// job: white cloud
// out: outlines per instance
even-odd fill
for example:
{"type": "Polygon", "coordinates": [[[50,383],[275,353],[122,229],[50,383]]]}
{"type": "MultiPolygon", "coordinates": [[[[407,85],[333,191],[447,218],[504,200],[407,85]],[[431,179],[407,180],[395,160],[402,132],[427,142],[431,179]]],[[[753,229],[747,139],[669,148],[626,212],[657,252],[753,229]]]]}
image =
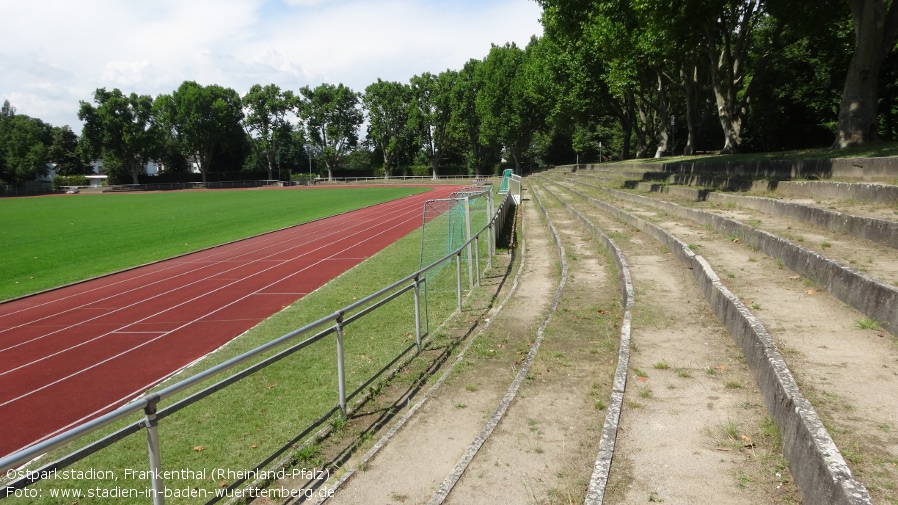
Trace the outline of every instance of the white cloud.
{"type": "Polygon", "coordinates": [[[124,0],[33,0],[4,7],[4,29],[0,34],[0,100],[9,99],[21,114],[33,115],[56,125],[69,124],[80,130],[76,116],[79,100],[89,101],[96,87],[117,87],[128,93],[150,94],[169,93],[185,80],[224,85],[243,93],[253,84],[275,83],[287,90],[324,82],[343,83],[359,91],[378,79],[406,81],[415,74],[461,68],[467,59],[485,57],[491,43],[502,44],[513,41],[524,47],[532,35],[541,33],[539,5],[533,0],[182,0],[135,2],[124,0]]]}
{"type": "Polygon", "coordinates": [[[283,4],[284,3],[290,6],[297,7],[307,8],[312,7],[317,7],[323,5],[332,4],[337,3],[332,0],[284,0],[283,4]]]}

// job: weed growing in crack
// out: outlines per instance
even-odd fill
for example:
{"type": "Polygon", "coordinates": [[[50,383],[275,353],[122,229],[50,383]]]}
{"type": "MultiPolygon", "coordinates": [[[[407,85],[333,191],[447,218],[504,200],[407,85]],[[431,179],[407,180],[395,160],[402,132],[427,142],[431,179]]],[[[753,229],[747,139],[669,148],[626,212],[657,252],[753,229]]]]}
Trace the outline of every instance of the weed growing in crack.
{"type": "Polygon", "coordinates": [[[878,322],[868,317],[863,317],[856,322],[858,327],[861,329],[878,329],[879,327],[878,322]]]}

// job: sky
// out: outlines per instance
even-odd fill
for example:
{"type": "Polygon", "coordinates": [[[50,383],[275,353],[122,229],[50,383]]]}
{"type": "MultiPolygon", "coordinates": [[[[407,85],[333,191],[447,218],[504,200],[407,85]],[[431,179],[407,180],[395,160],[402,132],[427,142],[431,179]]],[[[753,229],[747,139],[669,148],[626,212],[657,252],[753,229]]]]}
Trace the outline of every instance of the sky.
{"type": "Polygon", "coordinates": [[[35,117],[56,126],[68,125],[80,135],[81,123],[77,117],[79,101],[92,102],[97,87],[154,96],[173,92],[183,81],[192,80],[202,85],[217,84],[245,94],[253,84],[272,84],[295,91],[302,87],[341,83],[359,92],[378,79],[405,82],[415,75],[460,69],[468,59],[483,59],[492,45],[513,42],[524,48],[532,36],[542,36],[541,9],[535,0],[29,0],[2,1],[3,28],[0,32],[0,101],[9,100],[17,113],[35,117]]]}

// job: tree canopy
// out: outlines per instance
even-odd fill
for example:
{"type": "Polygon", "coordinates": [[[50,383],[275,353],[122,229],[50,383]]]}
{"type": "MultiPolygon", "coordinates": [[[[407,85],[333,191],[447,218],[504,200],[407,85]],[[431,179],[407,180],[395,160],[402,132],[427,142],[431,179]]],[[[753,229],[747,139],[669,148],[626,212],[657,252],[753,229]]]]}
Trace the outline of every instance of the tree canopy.
{"type": "Polygon", "coordinates": [[[53,127],[37,118],[16,114],[15,109],[6,100],[0,113],[0,180],[10,184],[14,184],[47,174],[50,160],[49,147],[52,141],[53,127]]]}
{"type": "Polygon", "coordinates": [[[451,96],[451,91],[458,76],[457,72],[448,70],[436,75],[427,72],[412,78],[410,84],[412,90],[413,102],[410,114],[410,122],[415,133],[417,142],[430,166],[430,172],[434,179],[438,177],[440,164],[453,145],[454,140],[451,134],[450,123],[453,114],[451,96]]]}
{"type": "Polygon", "coordinates": [[[472,57],[459,68],[413,76],[406,84],[377,78],[361,94],[340,83],[288,90],[275,83],[254,85],[241,97],[234,89],[186,81],[175,91],[155,97],[99,88],[90,103],[80,102],[81,135],[17,113],[7,100],[0,111],[0,180],[16,184],[46,173],[49,162],[60,174],[86,172],[88,157],[101,157],[112,180],[138,180],[148,160],[160,161],[166,172],[200,170],[204,182],[209,172],[264,170],[270,180],[292,172],[312,172],[312,164],[325,168],[330,179],[336,171],[389,177],[396,171],[436,177],[448,171],[469,174],[495,173],[511,165],[519,172],[536,165],[602,159],[692,154],[700,151],[731,152],[825,147],[842,148],[883,139],[898,140],[898,0],[608,0],[536,0],[543,8],[544,36],[533,38],[524,49],[513,43],[492,46],[482,58],[472,57]],[[359,139],[363,125],[368,129],[365,141],[359,139]]]}
{"type": "Polygon", "coordinates": [[[207,183],[207,174],[215,169],[214,162],[216,154],[226,153],[231,150],[241,148],[245,141],[244,130],[241,122],[244,118],[240,97],[233,89],[215,85],[202,86],[192,81],[186,81],[171,95],[160,95],[156,100],[158,116],[166,127],[180,143],[184,152],[194,157],[203,178],[203,183],[207,183]]]}
{"type": "Polygon", "coordinates": [[[292,126],[287,117],[295,109],[295,97],[291,90],[282,91],[275,83],[263,86],[257,84],[252,86],[242,100],[245,112],[244,123],[248,132],[256,137],[255,145],[261,153],[265,160],[268,172],[268,179],[273,179],[274,164],[280,169],[279,149],[281,144],[288,142],[292,131],[292,126]]]}
{"type": "Polygon", "coordinates": [[[333,180],[333,171],[341,161],[358,143],[358,130],[364,118],[360,105],[360,94],[341,84],[335,85],[324,83],[313,89],[307,86],[301,88],[298,112],[306,130],[307,138],[318,150],[328,172],[328,178],[333,180]]]}
{"type": "Polygon", "coordinates": [[[133,184],[137,184],[139,175],[145,172],[146,163],[158,155],[161,147],[161,132],[157,126],[153,112],[153,100],[151,96],[132,93],[126,96],[118,88],[108,92],[105,88],[95,90],[94,97],[97,107],[82,101],[78,116],[84,123],[82,134],[86,147],[86,151],[94,158],[102,158],[111,175],[117,179],[124,174],[130,175],[133,184]]]}
{"type": "MultiPolygon", "coordinates": [[[[710,2],[659,0],[632,3],[619,0],[539,0],[545,11],[543,21],[547,34],[571,54],[577,54],[584,45],[599,53],[603,66],[593,78],[604,78],[614,96],[624,98],[625,112],[637,126],[648,110],[638,105],[647,95],[639,85],[639,73],[657,73],[657,93],[663,93],[668,83],[676,89],[677,97],[653,100],[652,111],[663,114],[668,103],[679,109],[684,104],[689,132],[685,152],[692,153],[700,140],[708,95],[713,98],[724,153],[743,149],[743,136],[748,132],[754,149],[770,144],[775,135],[759,136],[758,132],[772,132],[776,122],[796,120],[791,131],[808,132],[816,143],[816,127],[829,126],[838,148],[874,140],[880,131],[891,138],[892,130],[884,132],[878,113],[893,116],[891,94],[883,102],[888,108],[877,112],[883,87],[877,82],[887,56],[894,51],[898,24],[898,3],[891,0],[825,0],[810,3],[793,0],[715,0],[710,2]],[[842,83],[841,105],[831,103],[837,81],[819,79],[823,76],[838,76],[842,83]],[[845,20],[853,27],[854,49],[844,46],[845,20]],[[773,107],[795,113],[775,120],[771,114],[773,107]],[[810,108],[799,97],[815,96],[810,108]],[[809,61],[816,66],[811,72],[805,72],[809,61]],[[808,73],[817,73],[808,87],[808,73]],[[797,72],[804,72],[803,79],[795,79],[797,72]],[[769,124],[751,125],[760,119],[769,124]],[[838,122],[832,112],[838,106],[838,122]]],[[[660,131],[659,149],[665,145],[664,132],[660,131]]],[[[662,116],[655,122],[663,128],[667,123],[662,116]]],[[[634,137],[641,141],[638,128],[634,137]]]]}
{"type": "Polygon", "coordinates": [[[410,86],[397,82],[387,82],[379,79],[366,88],[363,97],[363,103],[368,116],[368,134],[374,144],[383,154],[383,162],[385,178],[390,178],[391,169],[398,157],[412,145],[414,137],[411,120],[412,104],[412,90],[410,86]]]}

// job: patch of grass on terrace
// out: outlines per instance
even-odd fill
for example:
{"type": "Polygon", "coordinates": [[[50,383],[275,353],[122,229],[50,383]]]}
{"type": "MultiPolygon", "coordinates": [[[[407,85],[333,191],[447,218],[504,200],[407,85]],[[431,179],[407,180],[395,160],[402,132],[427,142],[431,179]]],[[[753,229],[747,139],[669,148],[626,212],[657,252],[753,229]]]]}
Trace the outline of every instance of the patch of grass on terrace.
{"type": "Polygon", "coordinates": [[[419,187],[373,187],[302,190],[226,190],[163,192],[126,194],[80,195],[0,199],[0,257],[4,260],[0,272],[0,301],[32,293],[130,267],[151,262],[426,191],[419,187]]]}

